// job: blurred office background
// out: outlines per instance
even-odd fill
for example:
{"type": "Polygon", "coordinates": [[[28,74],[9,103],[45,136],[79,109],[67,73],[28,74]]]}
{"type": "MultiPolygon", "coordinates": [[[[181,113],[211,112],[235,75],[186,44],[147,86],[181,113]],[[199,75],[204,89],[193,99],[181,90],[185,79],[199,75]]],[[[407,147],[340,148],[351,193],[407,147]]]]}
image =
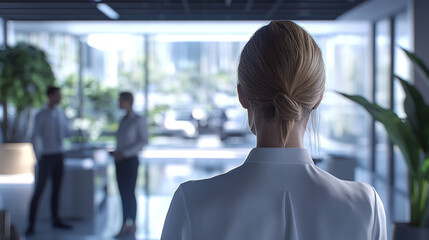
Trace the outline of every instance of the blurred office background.
{"type": "MultiPolygon", "coordinates": [[[[76,227],[68,232],[50,229],[47,189],[39,211],[39,219],[33,239],[110,239],[120,228],[121,215],[120,200],[115,178],[113,161],[106,152],[115,146],[114,134],[122,114],[118,107],[118,94],[122,91],[131,91],[135,97],[135,111],[148,117],[150,141],[141,153],[138,181],[136,191],[138,198],[137,239],[159,239],[167,209],[173,193],[181,182],[210,177],[240,165],[255,144],[255,139],[248,129],[246,112],[239,105],[236,94],[237,66],[241,49],[254,31],[272,19],[294,19],[312,35],[322,50],[326,66],[327,90],[318,113],[318,123],[306,139],[308,148],[319,166],[344,179],[368,182],[376,187],[383,201],[388,219],[388,229],[390,237],[393,222],[409,221],[407,170],[403,157],[397,148],[392,146],[382,125],[375,123],[362,108],[339,96],[335,91],[362,95],[385,107],[391,108],[400,116],[404,116],[402,90],[393,77],[393,73],[415,82],[422,88],[428,89],[415,74],[400,47],[416,51],[423,59],[429,60],[427,20],[426,14],[429,4],[425,0],[312,1],[235,1],[148,1],[146,9],[138,9],[145,3],[113,1],[69,1],[65,2],[31,1],[0,2],[1,44],[31,43],[45,51],[63,95],[62,107],[78,135],[67,139],[66,175],[63,185],[61,214],[76,227]],[[116,11],[119,16],[106,16],[96,8],[98,3],[106,3],[116,11]]],[[[29,202],[33,188],[34,176],[30,174],[0,174],[0,209],[7,209],[13,222],[22,233],[26,229],[29,202]]],[[[14,118],[13,107],[9,114],[14,118]]],[[[32,116],[37,109],[30,109],[32,116]]]]}

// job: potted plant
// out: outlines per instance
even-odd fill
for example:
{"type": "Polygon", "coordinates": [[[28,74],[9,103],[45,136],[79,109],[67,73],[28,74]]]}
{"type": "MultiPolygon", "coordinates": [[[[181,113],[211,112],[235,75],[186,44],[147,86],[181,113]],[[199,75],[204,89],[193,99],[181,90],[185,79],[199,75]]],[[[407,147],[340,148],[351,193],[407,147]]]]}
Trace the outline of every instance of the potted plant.
{"type": "Polygon", "coordinates": [[[18,142],[23,140],[23,135],[19,136],[18,130],[22,114],[27,111],[27,118],[31,117],[30,111],[28,111],[31,107],[39,107],[45,100],[45,93],[47,86],[52,85],[55,81],[54,75],[44,52],[36,47],[25,43],[19,43],[11,48],[7,46],[0,50],[0,100],[3,107],[2,133],[4,142],[18,142]],[[15,116],[12,123],[9,118],[9,108],[12,104],[15,109],[15,116]]]}
{"type": "Polygon", "coordinates": [[[4,165],[7,160],[9,166],[17,164],[22,160],[16,159],[9,159],[15,156],[21,156],[21,153],[13,153],[16,151],[21,151],[21,147],[15,146],[22,146],[29,151],[28,148],[32,149],[31,145],[27,144],[22,144],[27,138],[30,132],[29,125],[30,127],[31,108],[40,106],[45,100],[46,96],[45,92],[48,85],[53,85],[55,80],[54,75],[44,52],[36,47],[25,43],[19,43],[12,47],[5,46],[0,49],[0,100],[3,110],[3,117],[1,121],[1,126],[3,143],[0,147],[0,160],[4,165]],[[26,119],[24,124],[22,123],[23,115],[26,119]],[[21,143],[19,144],[14,146],[12,143],[21,143]],[[1,157],[6,155],[8,159],[1,157]]]}
{"type": "MultiPolygon", "coordinates": [[[[398,146],[408,166],[409,195],[410,207],[410,223],[395,223],[394,240],[411,239],[429,239],[429,229],[427,228],[429,207],[429,105],[425,104],[423,97],[417,88],[411,83],[396,75],[394,76],[400,83],[405,92],[404,109],[407,116],[403,119],[399,118],[392,110],[383,108],[376,104],[370,102],[361,96],[342,93],[340,94],[365,108],[365,109],[375,120],[380,122],[385,128],[392,143],[398,146]]],[[[420,71],[429,83],[429,69],[422,60],[413,53],[403,49],[407,56],[420,71]]]]}

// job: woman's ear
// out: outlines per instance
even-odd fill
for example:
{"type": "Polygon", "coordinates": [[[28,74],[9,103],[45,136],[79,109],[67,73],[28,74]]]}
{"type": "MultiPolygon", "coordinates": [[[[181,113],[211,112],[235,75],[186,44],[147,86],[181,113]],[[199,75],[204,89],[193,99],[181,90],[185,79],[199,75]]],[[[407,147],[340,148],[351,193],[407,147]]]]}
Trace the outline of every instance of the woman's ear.
{"type": "Polygon", "coordinates": [[[240,85],[237,85],[237,89],[239,101],[244,109],[248,109],[250,105],[249,101],[248,100],[244,95],[243,93],[240,85]]]}

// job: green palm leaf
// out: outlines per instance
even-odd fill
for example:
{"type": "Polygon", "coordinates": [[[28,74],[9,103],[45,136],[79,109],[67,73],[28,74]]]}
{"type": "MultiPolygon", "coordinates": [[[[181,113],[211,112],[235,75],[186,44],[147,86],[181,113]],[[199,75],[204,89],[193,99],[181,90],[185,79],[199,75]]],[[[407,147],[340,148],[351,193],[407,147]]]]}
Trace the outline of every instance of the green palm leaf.
{"type": "MultiPolygon", "coordinates": [[[[429,105],[426,105],[420,91],[411,83],[398,76],[395,76],[400,82],[405,93],[404,108],[407,115],[406,119],[402,120],[391,110],[383,108],[376,104],[371,103],[361,96],[338,93],[357,103],[366,109],[375,120],[381,122],[385,128],[392,142],[399,147],[408,165],[409,179],[410,214],[411,216],[410,223],[417,226],[424,227],[428,219],[429,209],[429,117],[429,105]]],[[[429,69],[422,60],[413,53],[406,50],[402,49],[410,60],[415,64],[425,79],[429,81],[429,69]]]]}
{"type": "Polygon", "coordinates": [[[405,53],[410,60],[416,65],[424,77],[425,79],[429,81],[429,69],[423,61],[422,59],[417,56],[413,53],[403,48],[401,48],[405,53]]]}
{"type": "Polygon", "coordinates": [[[394,76],[400,81],[406,95],[404,102],[404,109],[407,115],[407,120],[411,126],[415,135],[418,137],[419,143],[422,148],[424,152],[428,152],[429,148],[429,106],[425,104],[423,98],[417,88],[409,83],[405,80],[398,76],[394,76]]]}
{"type": "Polygon", "coordinates": [[[418,141],[412,130],[410,126],[405,123],[391,110],[385,109],[376,104],[371,103],[364,98],[360,96],[356,95],[350,95],[343,93],[338,93],[340,94],[365,108],[370,115],[377,121],[381,122],[385,128],[392,142],[397,145],[403,154],[409,168],[412,173],[417,173],[419,168],[419,154],[420,150],[418,141]]]}

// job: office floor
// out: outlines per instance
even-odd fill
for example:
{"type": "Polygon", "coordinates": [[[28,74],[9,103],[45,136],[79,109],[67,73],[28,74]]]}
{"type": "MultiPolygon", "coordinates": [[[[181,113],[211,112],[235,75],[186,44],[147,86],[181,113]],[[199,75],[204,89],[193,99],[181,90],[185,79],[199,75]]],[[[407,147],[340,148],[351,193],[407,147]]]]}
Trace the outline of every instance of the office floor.
{"type": "MultiPolygon", "coordinates": [[[[11,221],[17,227],[24,239],[42,240],[93,239],[114,239],[113,237],[120,229],[122,221],[121,203],[114,177],[112,177],[113,165],[109,167],[110,179],[108,193],[106,200],[101,204],[94,218],[90,219],[85,219],[63,218],[66,223],[73,226],[73,230],[59,230],[51,227],[51,221],[48,214],[43,214],[39,211],[38,221],[36,223],[34,235],[29,237],[23,236],[27,226],[27,218],[29,202],[33,189],[32,183],[8,184],[0,184],[0,209],[5,208],[10,214],[11,221]]],[[[161,234],[163,224],[171,199],[173,193],[178,184],[168,182],[168,179],[163,186],[154,184],[153,188],[158,188],[158,191],[153,191],[148,198],[142,186],[136,188],[136,193],[138,205],[137,211],[137,231],[134,239],[140,239],[144,240],[155,239],[159,239],[161,234]]],[[[176,171],[184,166],[165,166],[167,171],[176,171]],[[172,167],[177,169],[168,169],[172,167]]],[[[157,168],[152,171],[154,179],[161,178],[156,176],[157,168]]],[[[201,172],[197,175],[203,176],[201,172]]]]}
{"type": "MultiPolygon", "coordinates": [[[[118,195],[113,196],[109,196],[102,211],[92,220],[83,220],[65,219],[65,221],[73,226],[73,230],[59,230],[51,228],[51,223],[49,219],[47,219],[37,223],[35,236],[28,237],[25,239],[39,240],[62,240],[75,239],[90,240],[94,239],[107,240],[114,239],[114,235],[119,231],[121,220],[120,200],[118,195]]],[[[132,239],[139,239],[144,240],[155,239],[159,239],[166,211],[167,211],[170,199],[169,197],[151,197],[148,204],[143,194],[138,194],[138,213],[137,226],[138,226],[135,238],[129,238],[132,239]],[[145,217],[146,211],[145,207],[147,203],[150,207],[149,216],[150,222],[146,223],[145,217]]]]}

